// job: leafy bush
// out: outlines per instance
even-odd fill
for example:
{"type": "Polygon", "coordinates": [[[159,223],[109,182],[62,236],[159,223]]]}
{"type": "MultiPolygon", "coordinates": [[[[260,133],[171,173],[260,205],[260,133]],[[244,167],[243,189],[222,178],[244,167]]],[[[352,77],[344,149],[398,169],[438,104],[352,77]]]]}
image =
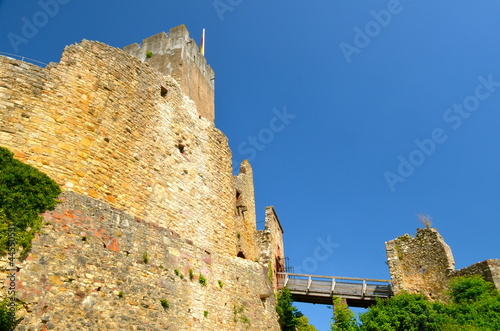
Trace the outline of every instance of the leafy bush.
{"type": "Polygon", "coordinates": [[[471,275],[473,276],[468,276],[453,278],[450,282],[449,288],[450,288],[449,294],[455,303],[469,303],[480,300],[493,294],[494,294],[494,284],[487,282],[479,275],[471,275]]]}
{"type": "MultiPolygon", "coordinates": [[[[386,300],[380,300],[365,313],[360,315],[361,325],[356,329],[363,330],[426,330],[433,331],[476,330],[487,331],[500,330],[500,295],[491,283],[484,280],[480,275],[458,277],[451,280],[449,286],[449,292],[450,302],[446,303],[428,301],[421,295],[402,293],[386,300]]],[[[336,323],[331,326],[338,328],[332,330],[352,330],[336,323]]]]}
{"type": "Polygon", "coordinates": [[[390,299],[378,301],[376,305],[372,306],[367,312],[360,315],[360,319],[362,323],[360,330],[403,330],[407,331],[418,330],[441,330],[442,322],[437,311],[434,309],[433,305],[424,298],[423,295],[415,295],[406,293],[402,293],[390,299]]]}
{"type": "Polygon", "coordinates": [[[292,305],[292,299],[290,291],[288,288],[284,288],[279,292],[278,297],[278,301],[276,307],[276,311],[279,317],[279,323],[282,331],[311,330],[316,330],[313,326],[309,325],[307,318],[303,318],[304,316],[297,308],[292,305]]]}
{"type": "Polygon", "coordinates": [[[23,248],[22,257],[26,254],[31,247],[31,242],[36,232],[40,229],[42,219],[40,214],[55,207],[58,201],[56,200],[61,191],[56,182],[40,171],[13,158],[13,153],[6,148],[0,147],[0,255],[6,254],[8,247],[8,230],[9,224],[13,224],[16,231],[16,241],[17,245],[23,248]]]}
{"type": "Polygon", "coordinates": [[[298,325],[297,318],[298,309],[292,305],[292,301],[290,290],[287,288],[285,288],[279,292],[278,297],[278,301],[276,306],[276,310],[278,314],[279,318],[279,323],[283,331],[290,330],[295,330],[295,327],[298,325]]]}
{"type": "Polygon", "coordinates": [[[350,310],[346,303],[342,302],[342,299],[337,297],[333,297],[334,315],[332,320],[331,329],[333,331],[339,330],[344,331],[353,331],[358,330],[358,324],[355,317],[354,313],[350,310]]]}
{"type": "Polygon", "coordinates": [[[14,319],[10,311],[9,307],[10,299],[8,298],[4,298],[0,303],[0,330],[13,330],[16,324],[14,319]]]}

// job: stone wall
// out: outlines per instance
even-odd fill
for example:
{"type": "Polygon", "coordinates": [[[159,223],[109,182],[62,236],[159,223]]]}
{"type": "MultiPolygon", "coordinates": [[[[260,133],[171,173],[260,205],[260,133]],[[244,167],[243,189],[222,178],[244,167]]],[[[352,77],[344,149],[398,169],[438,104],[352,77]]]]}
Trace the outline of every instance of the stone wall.
{"type": "Polygon", "coordinates": [[[404,291],[411,293],[422,293],[426,298],[445,301],[449,282],[452,277],[468,275],[481,275],[485,280],[494,284],[496,288],[500,290],[500,259],[492,259],[477,263],[459,270],[455,270],[455,262],[450,248],[436,229],[417,229],[417,235],[413,238],[407,234],[386,243],[386,250],[389,267],[395,294],[404,291]]]}
{"type": "MultiPolygon", "coordinates": [[[[0,145],[13,151],[16,158],[39,169],[55,180],[63,189],[63,201],[54,212],[46,213],[44,231],[34,239],[32,252],[18,268],[18,295],[25,303],[19,315],[24,318],[18,329],[94,330],[101,329],[137,330],[171,329],[176,330],[278,330],[272,283],[269,278],[269,257],[264,261],[263,256],[277,256],[275,247],[283,247],[282,237],[266,227],[267,244],[261,247],[263,235],[256,230],[255,207],[252,168],[245,160],[237,176],[232,175],[231,153],[226,137],[217,129],[205,110],[197,109],[197,103],[206,104],[202,97],[198,100],[186,91],[185,73],[192,82],[212,76],[203,58],[195,57],[185,26],[170,31],[171,55],[180,56],[178,64],[191,67],[176,79],[152,65],[154,56],[145,62],[121,50],[98,42],[86,41],[66,47],[59,63],[52,63],[43,68],[6,57],[0,57],[0,145]],[[194,69],[208,69],[197,78],[194,69]],[[168,300],[168,308],[161,306],[161,300],[168,300]],[[206,280],[206,286],[200,283],[201,274],[206,280]],[[177,42],[185,46],[175,48],[177,42]]],[[[165,39],[160,36],[144,43],[157,42],[165,39]]]]}
{"type": "Polygon", "coordinates": [[[195,102],[199,114],[205,118],[213,122],[215,117],[214,106],[214,84],[215,74],[211,67],[207,65],[205,57],[199,53],[199,49],[194,40],[190,38],[189,33],[185,25],[181,25],[170,30],[168,35],[163,32],[145,39],[142,41],[141,45],[134,43],[123,48],[125,52],[136,57],[142,61],[148,63],[162,73],[173,77],[180,85],[183,92],[195,102]],[[150,57],[146,56],[149,51],[152,56],[150,57]]]}
{"type": "Polygon", "coordinates": [[[194,102],[185,95],[175,80],[120,50],[101,43],[86,40],[66,48],[59,63],[43,68],[0,56],[0,145],[13,150],[18,159],[36,167],[56,180],[64,190],[69,190],[111,203],[114,207],[124,210],[133,215],[172,229],[205,249],[235,256],[238,252],[235,224],[235,192],[232,173],[231,154],[226,137],[209,121],[199,116],[194,102]]]}
{"type": "Polygon", "coordinates": [[[284,232],[274,207],[270,206],[266,208],[265,227],[263,231],[258,231],[257,236],[260,243],[260,260],[263,266],[267,268],[268,276],[272,282],[275,291],[278,287],[278,272],[285,272],[285,260],[283,240],[283,234],[284,232]]]}
{"type": "Polygon", "coordinates": [[[414,238],[407,234],[385,243],[386,247],[387,259],[393,284],[393,289],[396,294],[403,290],[411,293],[421,293],[426,297],[430,299],[435,299],[444,300],[449,278],[454,269],[455,263],[450,247],[445,243],[441,235],[434,229],[417,229],[417,233],[414,238]]]}
{"type": "Polygon", "coordinates": [[[477,274],[482,276],[486,280],[493,283],[498,290],[500,290],[500,259],[488,259],[490,260],[483,261],[461,269],[454,272],[452,276],[476,275],[477,274]]]}
{"type": "Polygon", "coordinates": [[[273,290],[268,281],[266,271],[257,263],[236,257],[231,257],[200,247],[171,229],[133,216],[113,207],[109,204],[80,194],[67,192],[62,195],[63,202],[54,211],[44,214],[44,221],[48,223],[33,241],[33,248],[27,260],[20,264],[17,276],[19,295],[25,305],[18,313],[18,317],[25,317],[17,329],[26,331],[31,326],[35,330],[49,329],[60,330],[279,330],[274,304],[273,290]],[[200,274],[206,279],[206,285],[200,284],[200,274]],[[168,308],[162,306],[161,300],[168,300],[168,308]]]}

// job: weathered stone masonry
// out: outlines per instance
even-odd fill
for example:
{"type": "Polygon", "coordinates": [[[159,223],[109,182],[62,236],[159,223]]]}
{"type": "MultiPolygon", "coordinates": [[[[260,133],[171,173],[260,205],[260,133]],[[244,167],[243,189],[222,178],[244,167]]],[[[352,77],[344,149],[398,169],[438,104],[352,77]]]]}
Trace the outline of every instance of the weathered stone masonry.
{"type": "Polygon", "coordinates": [[[65,49],[60,63],[50,65],[45,69],[18,61],[3,58],[0,74],[2,75],[0,140],[2,145],[13,150],[20,159],[40,169],[53,178],[65,189],[106,201],[139,217],[154,221],[189,237],[208,250],[220,250],[236,256],[237,248],[234,224],[234,189],[231,168],[231,153],[225,136],[208,121],[199,117],[194,104],[180,89],[175,81],[118,49],[96,42],[84,41],[65,49]],[[167,96],[161,96],[162,84],[170,87],[167,96]]]}
{"type": "Polygon", "coordinates": [[[55,211],[44,215],[44,220],[50,223],[35,240],[33,250],[19,272],[20,298],[28,304],[19,316],[25,317],[18,330],[26,330],[25,326],[35,326],[37,330],[53,326],[57,330],[221,330],[277,330],[274,307],[273,290],[267,280],[266,270],[257,263],[247,260],[209,252],[197,246],[190,240],[167,228],[132,216],[112,207],[107,203],[68,191],[62,197],[64,201],[55,211]],[[206,278],[206,286],[199,283],[200,273],[206,278]],[[168,300],[169,308],[162,307],[160,300],[168,300]],[[190,269],[194,277],[190,279],[190,269]]]}
{"type": "Polygon", "coordinates": [[[270,235],[270,229],[281,229],[278,219],[266,217],[266,231],[257,231],[251,164],[243,162],[239,176],[232,176],[231,154],[226,137],[213,125],[213,82],[209,79],[213,74],[182,25],[153,40],[163,40],[165,49],[154,48],[155,55],[149,59],[137,58],[121,50],[98,42],[86,41],[66,47],[59,63],[51,63],[45,68],[0,56],[0,145],[14,151],[16,158],[38,168],[57,181],[64,191],[62,204],[44,216],[48,224],[34,240],[31,254],[20,266],[18,274],[19,296],[26,304],[19,314],[24,318],[18,329],[70,329],[185,330],[275,330],[279,329],[274,308],[273,279],[269,279],[269,256],[282,256],[283,246],[281,235],[270,235]],[[208,280],[205,287],[199,281],[200,274],[208,280]],[[168,300],[169,308],[162,307],[159,300],[168,300]]]}
{"type": "Polygon", "coordinates": [[[444,295],[449,277],[454,269],[455,264],[451,250],[442,237],[435,229],[418,229],[416,236],[414,238],[407,234],[386,243],[386,247],[388,262],[395,293],[405,290],[410,293],[424,293],[427,297],[435,299],[444,299],[444,295]]]}
{"type": "Polygon", "coordinates": [[[436,229],[432,228],[417,229],[417,235],[413,237],[407,234],[385,243],[388,263],[395,293],[403,291],[411,293],[422,293],[426,298],[437,300],[446,300],[446,292],[448,288],[449,281],[452,277],[479,274],[486,280],[493,283],[500,291],[500,260],[496,259],[487,260],[459,270],[455,270],[455,262],[450,248],[436,229]]]}
{"type": "Polygon", "coordinates": [[[198,51],[198,47],[194,41],[189,38],[189,33],[184,24],[169,30],[169,35],[163,32],[145,39],[142,41],[141,45],[135,43],[131,45],[124,47],[124,51],[153,66],[162,73],[173,77],[180,85],[183,92],[193,100],[200,115],[213,122],[215,117],[214,104],[215,74],[211,67],[207,65],[206,60],[198,51]],[[150,58],[147,56],[149,51],[150,58]]]}

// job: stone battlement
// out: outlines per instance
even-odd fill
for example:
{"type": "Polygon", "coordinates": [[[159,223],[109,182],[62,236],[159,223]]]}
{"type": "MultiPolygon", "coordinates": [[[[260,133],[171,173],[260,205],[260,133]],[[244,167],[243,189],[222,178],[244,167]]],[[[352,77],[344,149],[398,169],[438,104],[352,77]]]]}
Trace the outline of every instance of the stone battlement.
{"type": "Polygon", "coordinates": [[[184,24],[180,26],[170,29],[169,33],[162,32],[143,40],[141,45],[135,43],[122,48],[126,53],[136,57],[140,60],[149,64],[162,73],[173,77],[180,85],[183,91],[195,102],[198,111],[200,115],[213,122],[215,117],[214,106],[214,92],[215,86],[214,82],[215,74],[211,67],[207,63],[205,57],[201,54],[195,41],[190,38],[189,32],[184,24]],[[149,51],[150,57],[147,56],[149,51]]]}

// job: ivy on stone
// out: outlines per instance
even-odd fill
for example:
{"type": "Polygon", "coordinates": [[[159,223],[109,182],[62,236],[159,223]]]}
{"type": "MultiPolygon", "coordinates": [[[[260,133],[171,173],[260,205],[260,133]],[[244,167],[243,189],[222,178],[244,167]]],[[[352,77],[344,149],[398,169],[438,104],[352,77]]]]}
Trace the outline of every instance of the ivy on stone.
{"type": "Polygon", "coordinates": [[[6,255],[8,248],[9,227],[15,230],[16,245],[23,248],[22,255],[23,257],[31,247],[31,242],[36,232],[40,229],[42,219],[40,214],[48,210],[52,210],[58,202],[57,198],[61,191],[56,182],[37,169],[18,160],[14,159],[12,152],[5,148],[0,147],[0,255],[6,255]]]}

